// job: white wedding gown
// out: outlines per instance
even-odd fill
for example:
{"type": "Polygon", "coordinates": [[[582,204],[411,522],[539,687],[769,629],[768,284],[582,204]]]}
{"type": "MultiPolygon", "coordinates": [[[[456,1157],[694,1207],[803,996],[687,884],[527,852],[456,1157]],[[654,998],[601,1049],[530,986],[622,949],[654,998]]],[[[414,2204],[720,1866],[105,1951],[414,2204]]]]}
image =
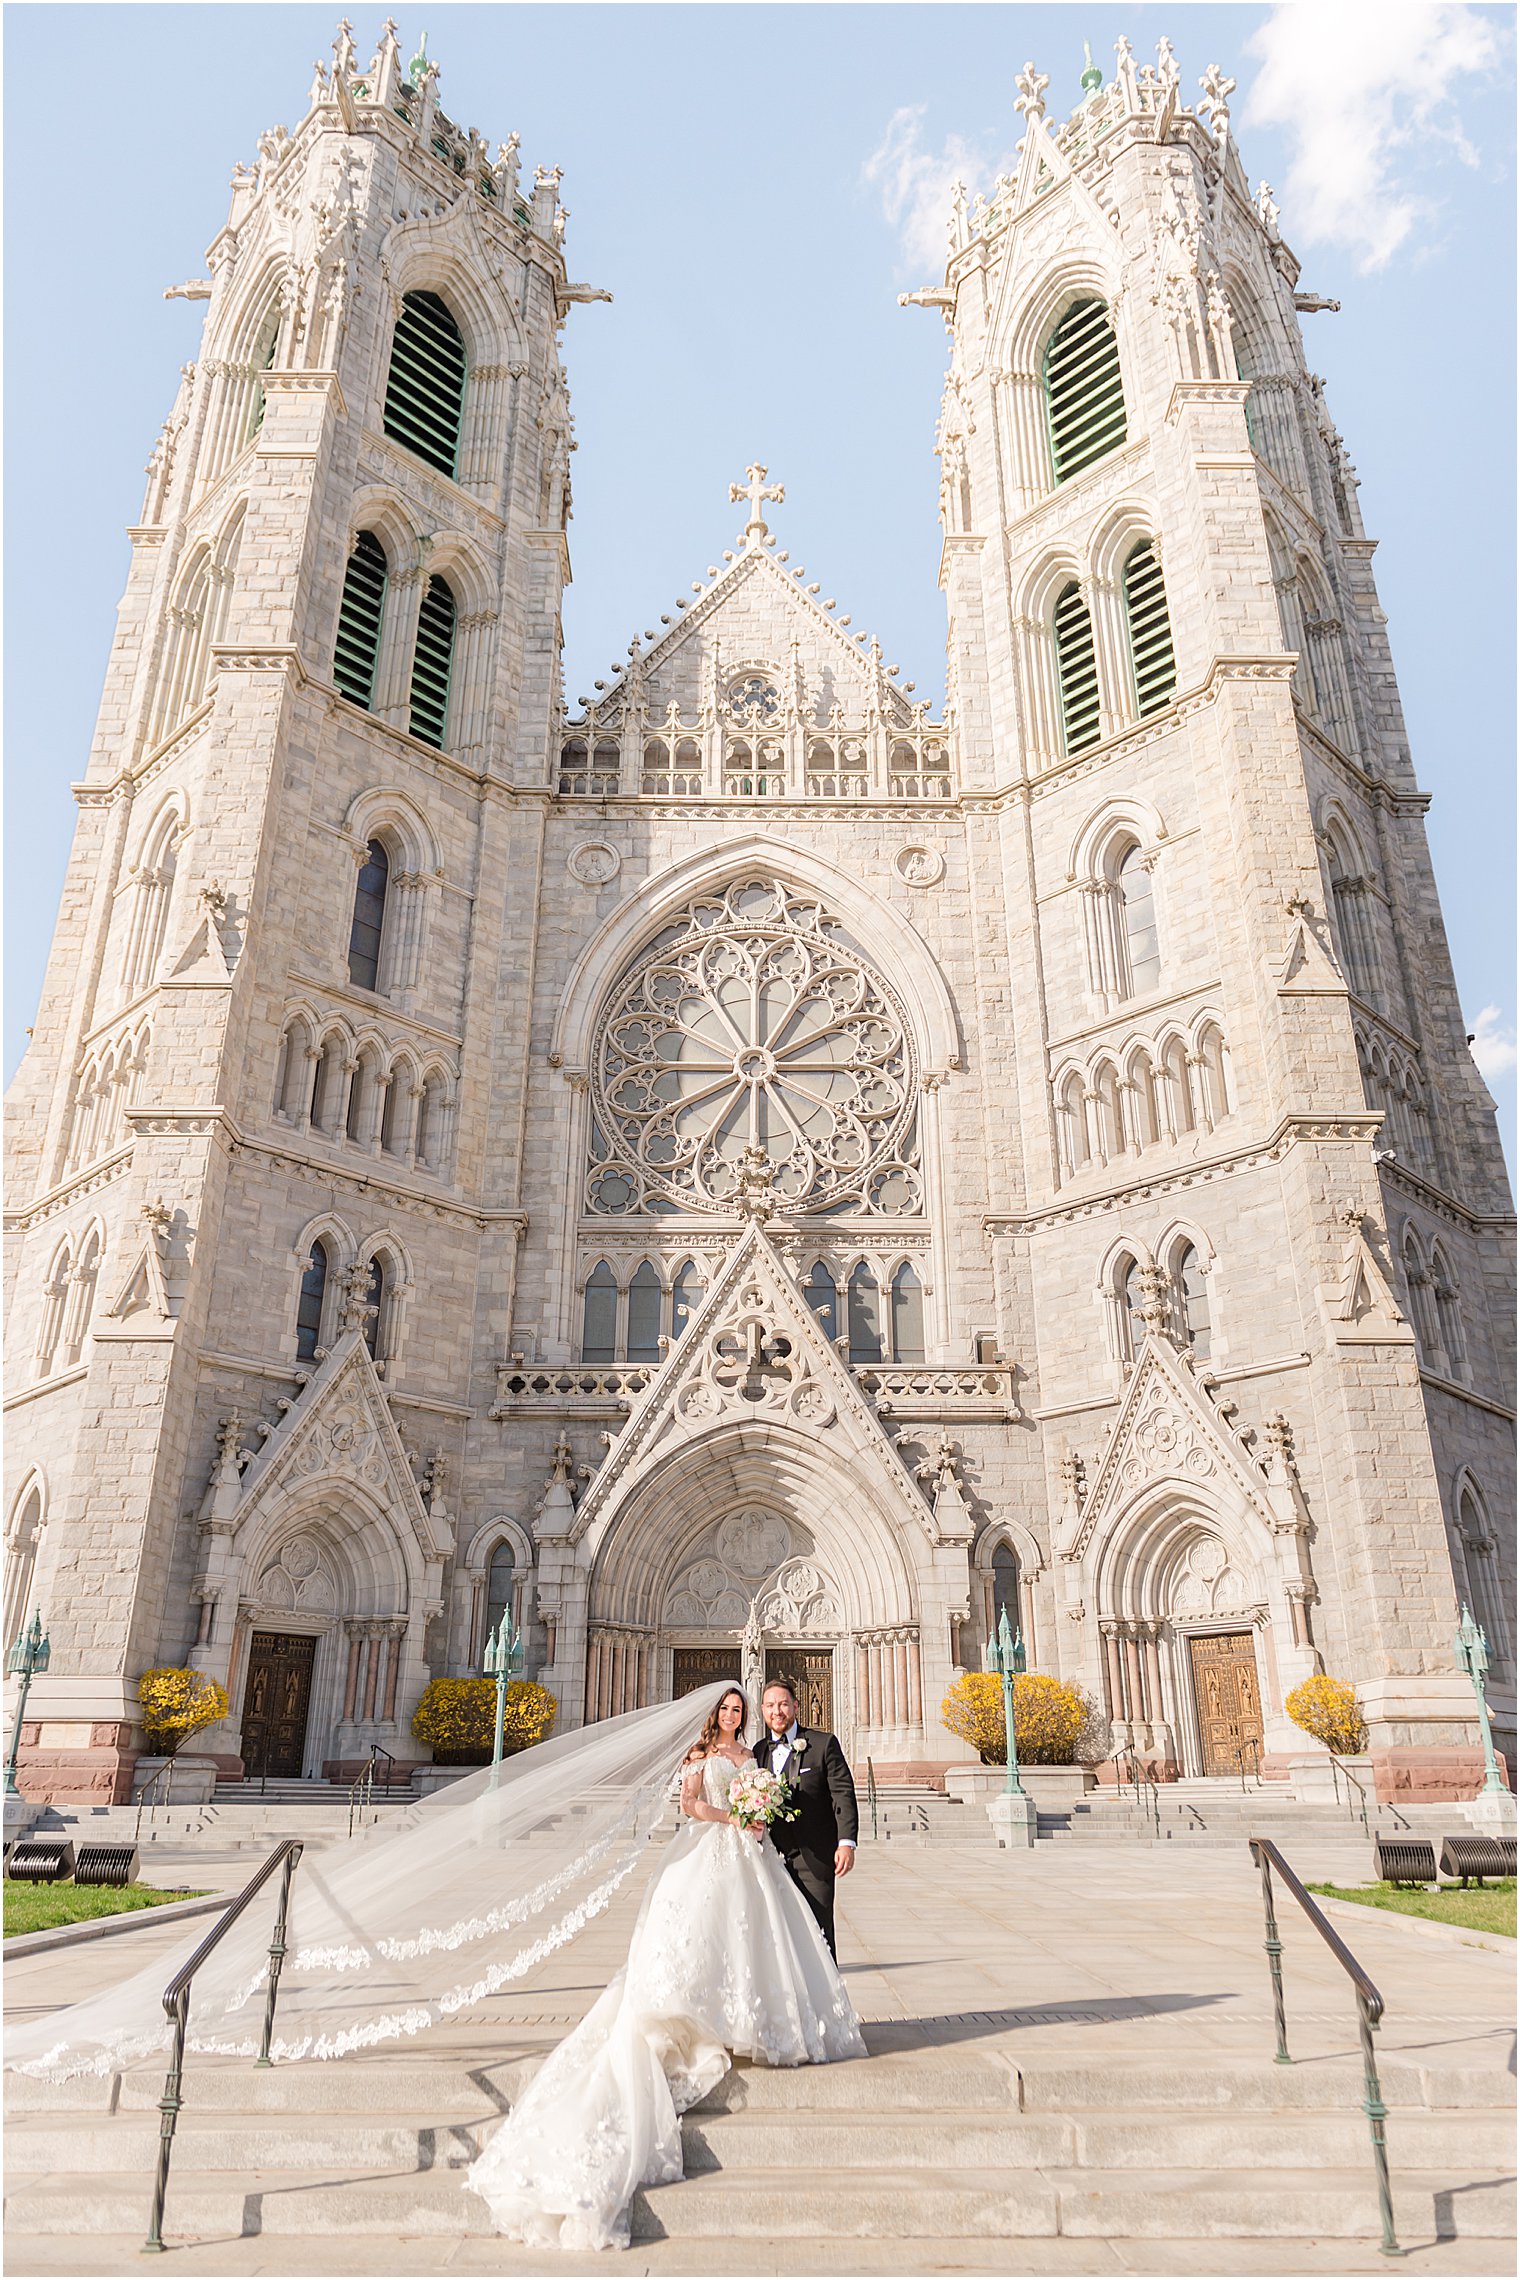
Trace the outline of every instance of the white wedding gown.
{"type": "MultiPolygon", "coordinates": [[[[465,2182],[487,2202],[498,2230],[510,2239],[572,2251],[629,2246],[629,2207],[640,2185],[678,2181],[683,2172],[679,2118],[724,2076],[732,2052],[779,2067],[865,2056],[857,2014],[811,1913],[774,1847],[728,1825],[686,1818],[645,1895],[624,1969],[548,2059],[470,2170],[465,2182]]],[[[702,1801],[726,1812],[733,1762],[716,1754],[703,1767],[702,1801]]]]}

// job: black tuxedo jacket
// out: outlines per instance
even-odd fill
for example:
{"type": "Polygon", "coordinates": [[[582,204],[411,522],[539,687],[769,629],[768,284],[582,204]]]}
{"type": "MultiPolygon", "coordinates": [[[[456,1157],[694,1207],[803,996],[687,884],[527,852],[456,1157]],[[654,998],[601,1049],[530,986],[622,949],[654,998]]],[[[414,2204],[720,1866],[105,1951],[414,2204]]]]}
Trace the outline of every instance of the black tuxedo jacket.
{"type": "MultiPolygon", "coordinates": [[[[818,1876],[833,1884],[833,1856],[840,1839],[855,1839],[858,1834],[858,1808],[854,1782],[837,1736],[825,1730],[801,1728],[781,1776],[800,1798],[800,1810],[793,1818],[772,1823],[770,1835],[782,1857],[798,1856],[818,1876]]],[[[756,1763],[770,1771],[774,1738],[766,1731],[755,1749],[756,1763]]]]}

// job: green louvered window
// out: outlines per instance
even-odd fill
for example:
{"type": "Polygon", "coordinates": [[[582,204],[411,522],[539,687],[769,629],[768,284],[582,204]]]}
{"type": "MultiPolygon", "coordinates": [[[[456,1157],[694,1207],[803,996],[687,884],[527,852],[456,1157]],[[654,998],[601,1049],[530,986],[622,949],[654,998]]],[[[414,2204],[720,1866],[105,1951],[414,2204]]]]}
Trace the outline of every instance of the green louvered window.
{"type": "Polygon", "coordinates": [[[1165,590],[1160,564],[1153,543],[1147,540],[1131,552],[1124,566],[1123,583],[1137,711],[1142,717],[1168,705],[1175,691],[1176,672],[1165,590]]]}
{"type": "Polygon", "coordinates": [[[387,580],[387,563],[383,548],[373,532],[359,531],[345,576],[334,655],[333,676],[344,697],[367,710],[372,706],[387,580]]]}
{"type": "Polygon", "coordinates": [[[458,327],[442,299],[427,290],[406,293],[394,335],[384,411],[384,431],[429,464],[451,476],[455,475],[466,373],[465,346],[458,327]]]}
{"type": "Polygon", "coordinates": [[[1078,753],[1099,741],[1099,708],[1097,670],[1091,617],[1078,585],[1074,581],[1063,590],[1055,606],[1054,638],[1065,753],[1078,753]]]}
{"type": "Polygon", "coordinates": [[[1106,303],[1098,298],[1079,301],[1067,312],[1051,336],[1045,352],[1044,378],[1055,479],[1061,483],[1125,442],[1126,417],[1117,346],[1106,303]]]}
{"type": "Polygon", "coordinates": [[[410,727],[413,737],[439,747],[443,746],[447,719],[456,623],[456,605],[451,589],[443,579],[435,576],[428,579],[419,614],[410,696],[410,727]]]}

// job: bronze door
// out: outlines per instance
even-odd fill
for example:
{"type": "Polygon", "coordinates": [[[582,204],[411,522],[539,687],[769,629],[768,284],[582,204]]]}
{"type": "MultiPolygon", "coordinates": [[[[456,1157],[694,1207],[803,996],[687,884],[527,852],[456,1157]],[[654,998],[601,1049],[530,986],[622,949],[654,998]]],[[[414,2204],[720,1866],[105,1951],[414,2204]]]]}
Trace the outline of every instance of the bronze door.
{"type": "Polygon", "coordinates": [[[797,1690],[799,1725],[816,1729],[833,1730],[832,1688],[833,1652],[831,1648],[782,1648],[768,1650],[766,1657],[766,1683],[778,1678],[789,1680],[797,1690]]]}
{"type": "Polygon", "coordinates": [[[270,1775],[288,1778],[302,1775],[316,1638],[256,1631],[251,1639],[249,1671],[242,1712],[242,1755],[247,1779],[270,1775]]]}
{"type": "Polygon", "coordinates": [[[1247,1631],[1194,1636],[1189,1639],[1205,1776],[1233,1775],[1253,1769],[1261,1757],[1263,1727],[1253,1634],[1247,1631]]]}
{"type": "Polygon", "coordinates": [[[737,1685],[741,1685],[741,1655],[736,1645],[711,1648],[674,1649],[671,1700],[678,1699],[695,1690],[729,1677],[737,1685]]]}

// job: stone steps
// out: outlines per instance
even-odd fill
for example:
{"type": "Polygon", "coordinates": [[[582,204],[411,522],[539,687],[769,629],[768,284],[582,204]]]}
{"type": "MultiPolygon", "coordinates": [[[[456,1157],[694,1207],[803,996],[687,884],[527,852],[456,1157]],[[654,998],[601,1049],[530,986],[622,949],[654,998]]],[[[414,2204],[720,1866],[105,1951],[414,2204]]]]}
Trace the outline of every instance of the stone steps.
{"type": "MultiPolygon", "coordinates": [[[[1358,2062],[1341,2058],[1279,2069],[1260,2061],[1160,2054],[1148,2061],[1028,2059],[1015,2066],[964,2048],[878,2049],[858,2064],[784,2071],[738,2066],[683,2123],[688,2179],[640,2194],[633,2216],[637,2239],[933,2240],[1034,2235],[1150,2239],[1376,2237],[1378,2222],[1358,2062]],[[794,2169],[800,2127],[806,2131],[808,2169],[794,2169]]],[[[171,2241],[261,2232],[296,2237],[485,2237],[490,2218],[459,2177],[538,2060],[472,2067],[461,2058],[399,2054],[393,2059],[273,2067],[188,2065],[165,2227],[171,2241]]],[[[121,2076],[53,2084],[13,2079],[7,2135],[7,2224],[15,2235],[132,2235],[146,2228],[162,2070],[143,2066],[121,2076]]],[[[1382,2064],[1398,2224],[1408,2236],[1510,2237],[1514,2078],[1483,2066],[1430,2066],[1390,2053],[1382,2064]]]]}

